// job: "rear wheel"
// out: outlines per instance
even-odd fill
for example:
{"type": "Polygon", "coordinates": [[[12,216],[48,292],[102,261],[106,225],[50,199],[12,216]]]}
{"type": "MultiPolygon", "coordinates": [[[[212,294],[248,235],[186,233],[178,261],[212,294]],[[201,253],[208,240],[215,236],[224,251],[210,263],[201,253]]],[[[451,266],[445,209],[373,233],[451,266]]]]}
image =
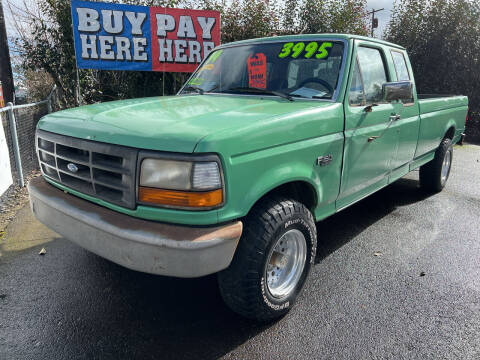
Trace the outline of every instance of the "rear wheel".
{"type": "Polygon", "coordinates": [[[244,231],[234,258],[230,267],[218,274],[220,291],[225,302],[232,310],[246,317],[262,321],[272,320],[286,314],[294,303],[306,280],[316,254],[316,228],[312,214],[303,204],[291,199],[272,198],[264,201],[254,208],[245,221],[244,231]]]}
{"type": "Polygon", "coordinates": [[[434,159],[428,163],[420,167],[420,184],[425,190],[433,192],[440,192],[444,188],[450,173],[453,156],[453,148],[452,141],[446,137],[442,141],[439,147],[436,151],[434,159]]]}

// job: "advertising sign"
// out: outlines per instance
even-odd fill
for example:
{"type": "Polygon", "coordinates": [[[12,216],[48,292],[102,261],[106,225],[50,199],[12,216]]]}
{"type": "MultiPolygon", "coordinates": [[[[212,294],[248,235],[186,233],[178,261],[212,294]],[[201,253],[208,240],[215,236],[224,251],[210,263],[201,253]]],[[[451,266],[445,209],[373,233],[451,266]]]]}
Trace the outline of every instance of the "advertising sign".
{"type": "Polygon", "coordinates": [[[155,71],[178,72],[193,72],[201,61],[211,52],[214,47],[220,45],[220,13],[216,11],[164,8],[72,0],[72,11],[76,56],[78,68],[112,70],[155,71]]]}

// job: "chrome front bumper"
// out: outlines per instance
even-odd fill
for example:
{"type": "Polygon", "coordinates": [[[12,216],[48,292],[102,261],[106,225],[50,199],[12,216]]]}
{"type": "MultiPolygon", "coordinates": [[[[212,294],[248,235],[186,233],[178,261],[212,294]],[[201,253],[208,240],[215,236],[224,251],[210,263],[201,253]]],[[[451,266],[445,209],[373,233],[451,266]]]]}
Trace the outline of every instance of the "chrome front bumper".
{"type": "Polygon", "coordinates": [[[42,177],[31,180],[28,186],[32,211],[41,222],[61,235],[88,250],[113,262],[131,269],[148,273],[179,277],[198,277],[217,272],[228,267],[232,259],[242,232],[242,222],[236,221],[222,226],[206,227],[193,227],[173,225],[140,219],[116,212],[64,192],[47,183],[42,177]]]}

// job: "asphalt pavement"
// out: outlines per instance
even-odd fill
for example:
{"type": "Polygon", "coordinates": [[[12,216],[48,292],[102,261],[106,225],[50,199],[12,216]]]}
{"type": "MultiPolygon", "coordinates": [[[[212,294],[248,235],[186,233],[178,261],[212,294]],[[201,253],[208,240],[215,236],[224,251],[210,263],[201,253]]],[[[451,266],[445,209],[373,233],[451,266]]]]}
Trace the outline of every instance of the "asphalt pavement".
{"type": "Polygon", "coordinates": [[[214,275],[198,279],[174,279],[140,273],[123,268],[84,250],[53,233],[35,220],[27,206],[19,211],[0,242],[0,359],[229,359],[480,359],[480,146],[455,147],[452,174],[443,193],[430,196],[418,189],[418,171],[413,173],[364,200],[318,224],[319,247],[315,265],[308,282],[294,309],[285,317],[272,324],[261,325],[245,320],[231,312],[222,302],[214,275]],[[46,255],[37,254],[43,247],[46,255]]]}

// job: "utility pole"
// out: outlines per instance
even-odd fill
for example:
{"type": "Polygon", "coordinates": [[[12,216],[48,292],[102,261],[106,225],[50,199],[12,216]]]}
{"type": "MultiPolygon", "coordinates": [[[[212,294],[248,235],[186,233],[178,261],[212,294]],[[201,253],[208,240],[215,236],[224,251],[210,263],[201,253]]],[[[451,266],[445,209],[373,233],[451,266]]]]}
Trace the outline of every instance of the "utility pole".
{"type": "Polygon", "coordinates": [[[383,8],[379,9],[372,9],[372,11],[367,14],[372,14],[371,31],[371,37],[375,36],[374,35],[374,28],[378,28],[378,18],[375,18],[375,13],[381,11],[385,9],[383,8]]]}
{"type": "Polygon", "coordinates": [[[8,41],[6,30],[6,26],[5,21],[2,3],[2,0],[0,0],[0,81],[2,84],[5,103],[13,102],[14,92],[14,87],[12,70],[10,60],[8,41]]]}

